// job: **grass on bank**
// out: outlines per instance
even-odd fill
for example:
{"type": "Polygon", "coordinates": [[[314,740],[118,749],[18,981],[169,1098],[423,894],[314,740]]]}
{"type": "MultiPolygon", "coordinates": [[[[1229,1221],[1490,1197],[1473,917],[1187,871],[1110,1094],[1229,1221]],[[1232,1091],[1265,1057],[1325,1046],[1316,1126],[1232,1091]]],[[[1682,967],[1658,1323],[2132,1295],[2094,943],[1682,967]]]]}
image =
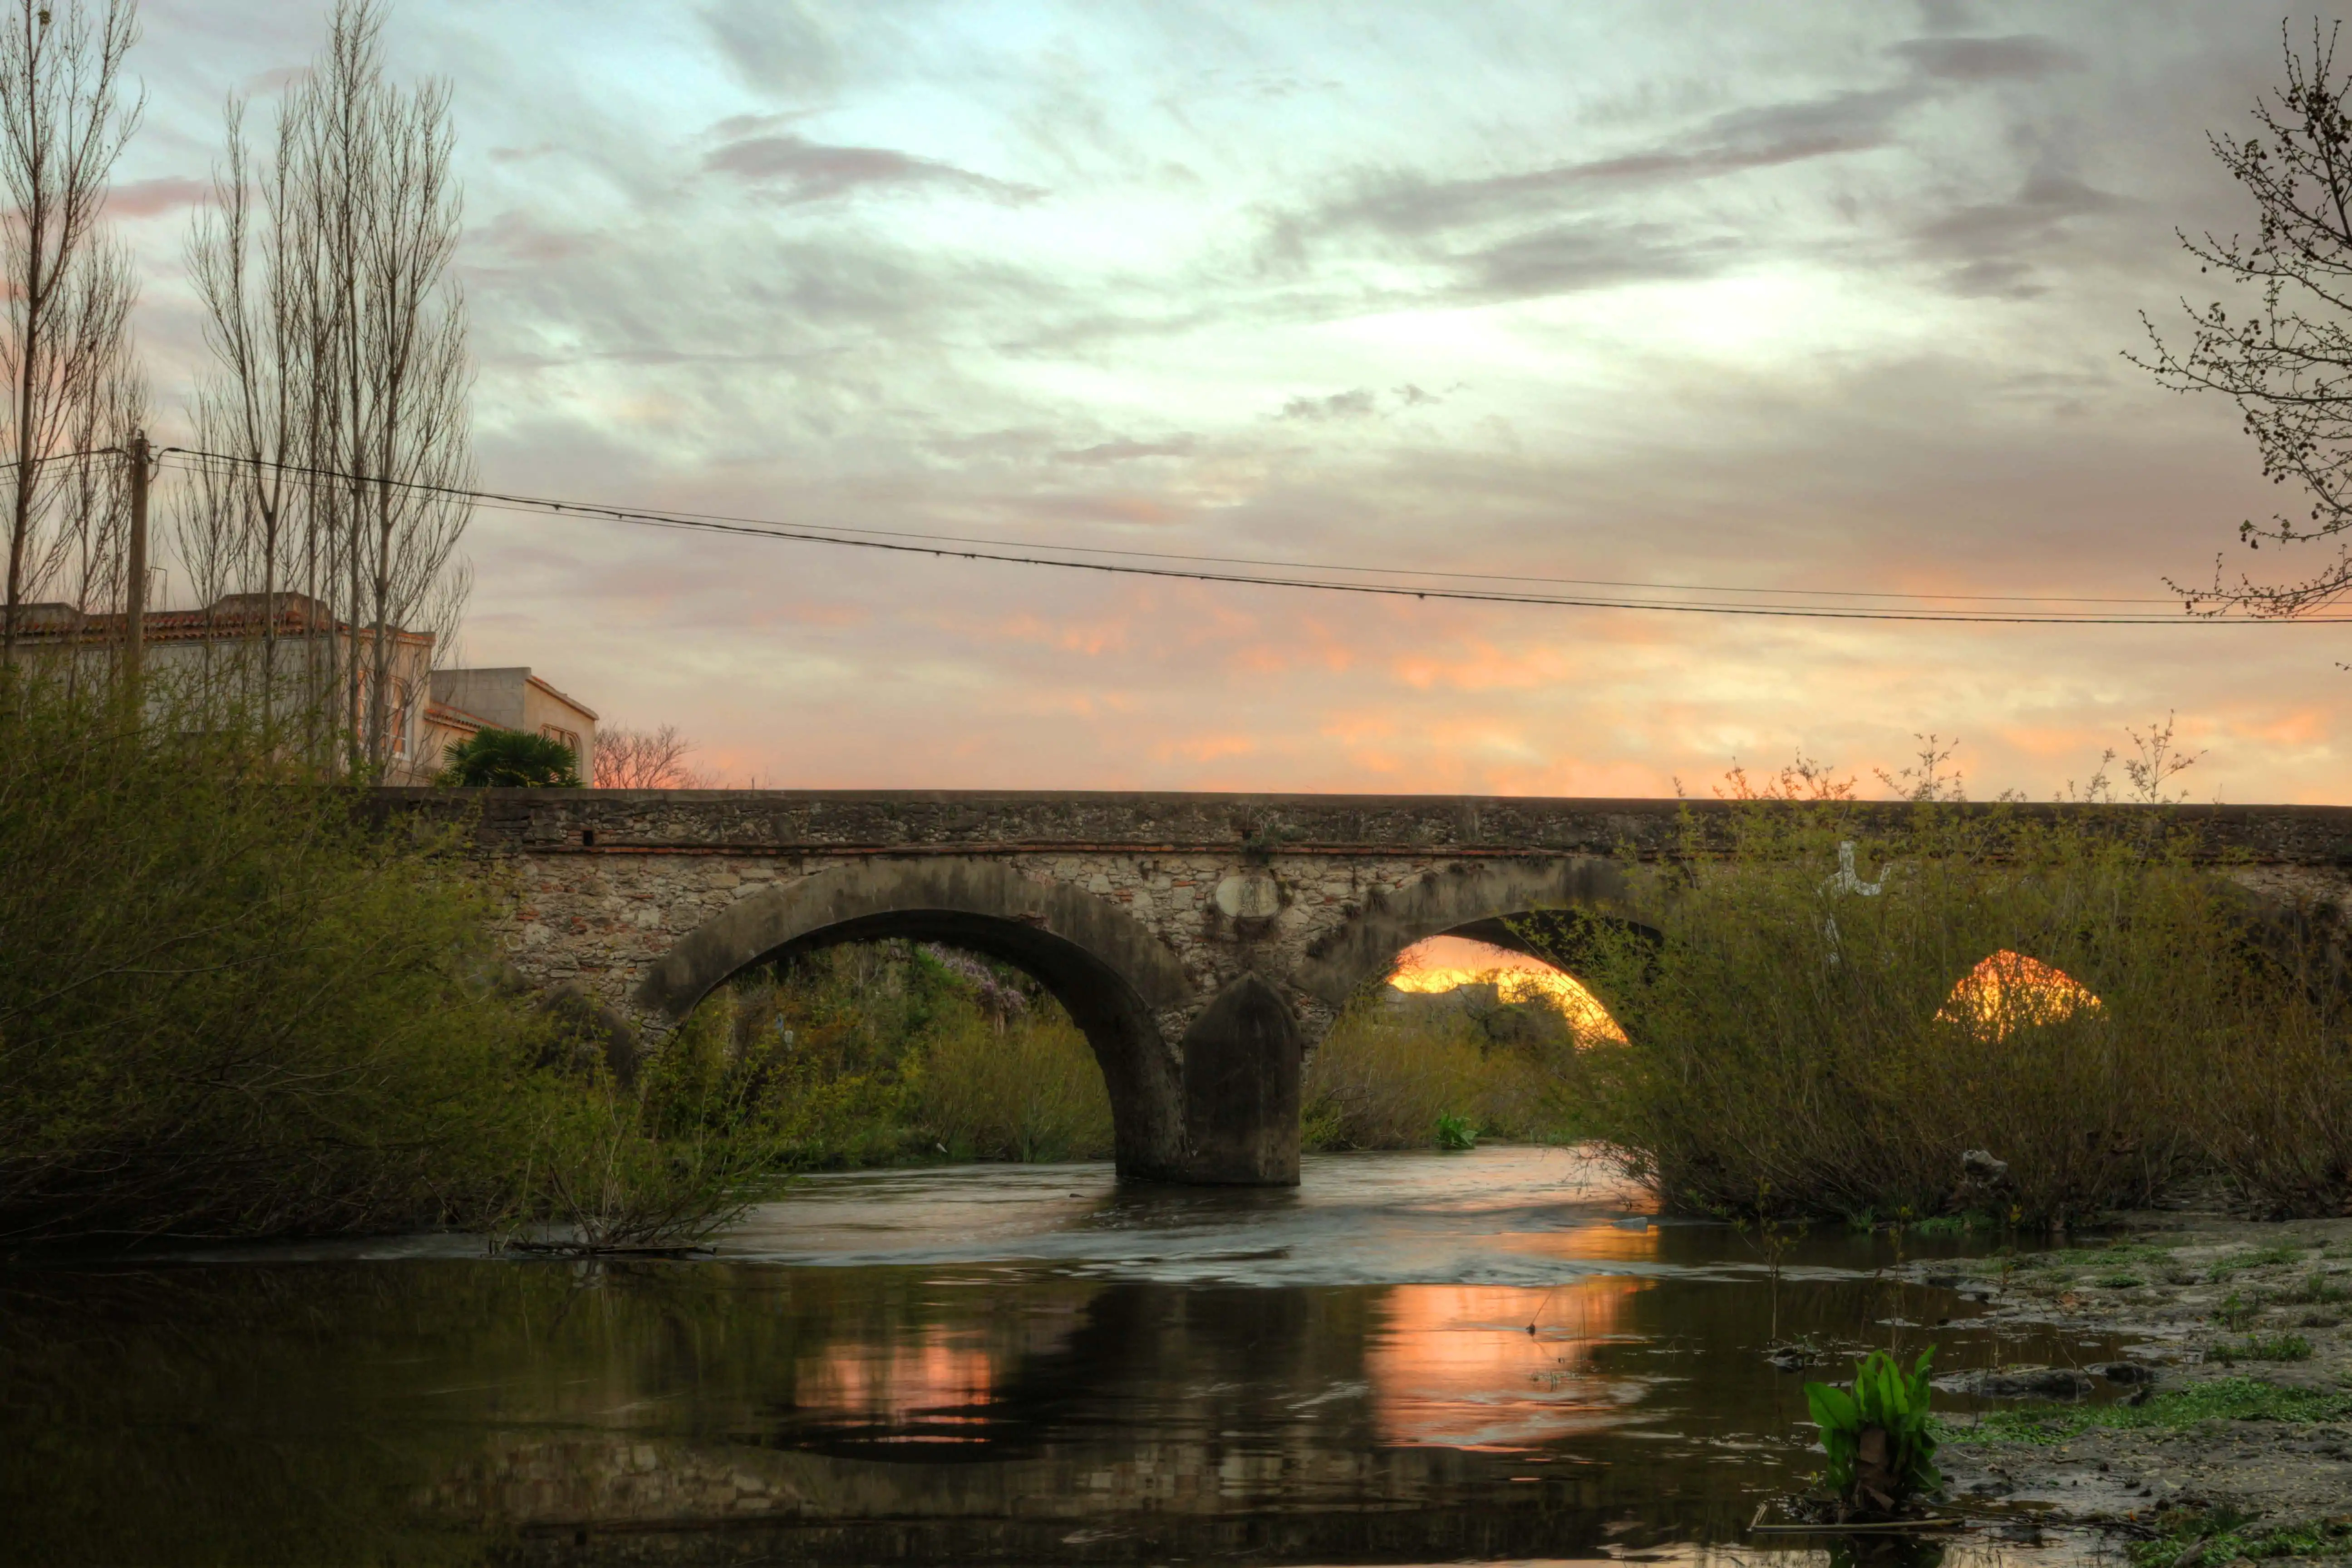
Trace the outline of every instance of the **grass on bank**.
{"type": "Polygon", "coordinates": [[[2157,1534],[2131,1544],[2128,1554],[2136,1568],[2216,1568],[2231,1563],[2283,1558],[2320,1558],[2352,1555],[2352,1519],[2337,1518],[2291,1523],[2264,1522],[2256,1515],[2227,1507],[2210,1509],[2170,1509],[2158,1515],[2157,1534]]]}
{"type": "Polygon", "coordinates": [[[2142,1405],[2032,1405],[1990,1411],[1969,1422],[1945,1422],[1940,1436],[1952,1443],[2010,1442],[2054,1447],[2093,1428],[2132,1430],[2180,1429],[2211,1420],[2269,1421],[2306,1424],[2339,1421],[2352,1416],[2352,1392],[2284,1387],[2250,1377],[2228,1377],[2157,1391],[2142,1405]]]}
{"type": "Polygon", "coordinates": [[[1608,1002],[1631,1041],[1565,1059],[1561,1089],[1627,1169],[1677,1209],[1733,1215],[1774,1213],[1904,1220],[1975,1212],[2032,1229],[2147,1204],[2190,1173],[2219,1172],[2272,1212],[2335,1212],[2352,1194],[2352,1066],[2343,1002],[2316,942],[2259,918],[2247,899],[2144,817],[2086,821],[1920,805],[1889,823],[1834,805],[1755,807],[1733,818],[1726,843],[1689,838],[1682,866],[1628,868],[1643,931],[1599,925],[1578,973],[1608,1002]],[[2051,993],[1997,985],[1956,1006],[1955,990],[1988,955],[2006,951],[2056,968],[2097,996],[2097,1005],[2051,1005],[2051,993]],[[1842,842],[1879,891],[1858,892],[1836,878],[1842,842]],[[1970,1181],[1961,1155],[1988,1150],[2007,1166],[1991,1181],[1970,1181]]]}
{"type": "Polygon", "coordinates": [[[2311,1359],[2315,1352],[2313,1342],[2303,1335],[2286,1332],[2250,1333],[2240,1339],[2218,1342],[2209,1352],[2214,1360],[2228,1366],[2241,1361],[2276,1363],[2302,1362],[2311,1359]]]}

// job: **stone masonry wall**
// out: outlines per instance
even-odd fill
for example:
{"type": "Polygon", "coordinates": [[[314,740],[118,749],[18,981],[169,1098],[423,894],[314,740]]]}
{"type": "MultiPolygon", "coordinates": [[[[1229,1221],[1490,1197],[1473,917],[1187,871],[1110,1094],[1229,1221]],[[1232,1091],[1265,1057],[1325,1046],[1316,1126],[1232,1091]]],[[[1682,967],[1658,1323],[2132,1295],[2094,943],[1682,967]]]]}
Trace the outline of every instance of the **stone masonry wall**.
{"type": "MultiPolygon", "coordinates": [[[[1453,862],[1441,856],[1346,857],[1277,854],[1259,862],[1241,856],[1099,851],[1004,853],[982,857],[1007,864],[1023,876],[1074,885],[1122,907],[1176,952],[1197,993],[1194,1005],[1160,1015],[1168,1039],[1180,1038],[1202,1003],[1246,969],[1286,980],[1310,944],[1362,909],[1368,893],[1395,891],[1453,862]],[[1213,891],[1227,876],[1270,873],[1281,894],[1278,912],[1265,920],[1234,920],[1215,908],[1213,891]]],[[[796,852],[524,851],[505,858],[513,899],[503,934],[512,963],[539,988],[575,985],[633,1020],[638,1016],[633,992],[648,970],[680,939],[734,902],[789,880],[820,874],[849,857],[796,852]]],[[[1329,1010],[1309,995],[1290,990],[1310,1039],[1319,1037],[1329,1010]]]]}

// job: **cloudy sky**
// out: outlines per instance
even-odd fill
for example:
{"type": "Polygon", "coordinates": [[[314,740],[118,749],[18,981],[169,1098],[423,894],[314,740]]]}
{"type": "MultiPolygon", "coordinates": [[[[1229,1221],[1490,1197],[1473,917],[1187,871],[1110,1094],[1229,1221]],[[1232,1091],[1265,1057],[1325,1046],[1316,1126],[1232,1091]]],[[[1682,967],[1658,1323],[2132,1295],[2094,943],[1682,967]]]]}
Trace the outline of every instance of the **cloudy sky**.
{"type": "MultiPolygon", "coordinates": [[[[499,489],[1027,543],[1559,578],[1828,592],[2163,596],[2163,578],[2207,580],[2242,519],[2273,503],[2230,407],[2167,395],[2120,356],[2188,295],[2211,297],[2172,231],[2246,226],[2248,213],[2204,146],[2278,76],[2280,11],[2217,0],[2081,3],[1202,5],[401,0],[391,30],[399,71],[450,78],[462,153],[480,474],[499,489]]],[[[1803,751],[1861,774],[1902,764],[1916,731],[1958,737],[1970,793],[2049,795],[2168,710],[2205,758],[2182,784],[2229,800],[2352,800],[2352,626],[1919,626],[1381,600],[895,556],[481,513],[467,661],[528,664],[617,723],[678,723],[723,780],[775,785],[1306,790],[1659,795],[1803,751]]],[[[317,47],[323,8],[286,0],[148,0],[137,67],[151,97],[118,207],[147,274],[142,328],[168,432],[201,355],[179,257],[229,93],[270,97],[317,47]]]]}

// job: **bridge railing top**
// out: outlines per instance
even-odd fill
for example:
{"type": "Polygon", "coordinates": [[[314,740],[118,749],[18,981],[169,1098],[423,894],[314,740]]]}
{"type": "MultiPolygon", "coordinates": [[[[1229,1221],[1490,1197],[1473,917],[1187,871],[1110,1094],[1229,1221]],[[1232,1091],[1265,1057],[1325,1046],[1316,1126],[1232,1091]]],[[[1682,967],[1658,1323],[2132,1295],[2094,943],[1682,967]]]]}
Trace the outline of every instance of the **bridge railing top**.
{"type": "MultiPolygon", "coordinates": [[[[1706,799],[1080,791],[776,790],[627,791],[388,787],[373,792],[377,809],[467,823],[484,848],[521,850],[901,852],[1205,851],[1227,854],[1564,855],[1664,854],[1675,847],[1685,820],[1717,831],[1748,803],[1706,799]]],[[[2159,819],[2192,829],[2207,851],[2274,863],[2352,867],[2352,805],[1981,804],[1938,808],[1970,815],[2001,813],[2031,818],[2087,817],[2129,826],[2159,819]]],[[[1895,827],[1913,807],[1904,801],[1843,803],[1859,831],[1895,827]]]]}

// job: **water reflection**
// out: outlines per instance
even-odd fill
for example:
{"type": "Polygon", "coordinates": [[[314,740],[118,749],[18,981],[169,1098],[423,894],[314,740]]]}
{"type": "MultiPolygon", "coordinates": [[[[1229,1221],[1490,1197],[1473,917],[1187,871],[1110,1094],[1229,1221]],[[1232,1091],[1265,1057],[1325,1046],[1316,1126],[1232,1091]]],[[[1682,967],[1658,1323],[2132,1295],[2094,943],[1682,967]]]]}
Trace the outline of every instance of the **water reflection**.
{"type": "Polygon", "coordinates": [[[1528,1445],[1609,1426],[1642,1396],[1643,1380],[1609,1373],[1598,1365],[1597,1347],[1620,1328],[1630,1297],[1645,1287],[1639,1281],[1599,1278],[1544,1291],[1512,1287],[1406,1286],[1387,1290],[1380,1307],[1381,1324],[1366,1361],[1381,1441],[1491,1448],[1528,1445]]]}
{"type": "MultiPolygon", "coordinates": [[[[797,1214],[762,1215],[751,1244],[802,1260],[604,1267],[440,1259],[375,1262],[278,1254],[144,1268],[0,1272],[0,1495],[14,1537],[0,1554],[34,1562],[305,1561],[1149,1563],[1181,1557],[1279,1563],[1679,1555],[1738,1542],[1758,1499],[1812,1467],[1798,1383],[1763,1363],[1772,1287],[1736,1237],[1717,1227],[1655,1224],[1606,1201],[1542,1201],[1560,1156],[1506,1150],[1456,1160],[1362,1161],[1292,1202],[1117,1194],[1096,1172],[901,1174],[819,1186],[797,1214]]],[[[1822,1237],[1792,1256],[1779,1303],[1783,1330],[1859,1348],[1943,1317],[1948,1365],[1991,1359],[1967,1302],[1876,1279],[1883,1243],[1822,1237]]],[[[2114,1345],[2007,1342],[2004,1360],[2105,1357],[2114,1345]]]]}

